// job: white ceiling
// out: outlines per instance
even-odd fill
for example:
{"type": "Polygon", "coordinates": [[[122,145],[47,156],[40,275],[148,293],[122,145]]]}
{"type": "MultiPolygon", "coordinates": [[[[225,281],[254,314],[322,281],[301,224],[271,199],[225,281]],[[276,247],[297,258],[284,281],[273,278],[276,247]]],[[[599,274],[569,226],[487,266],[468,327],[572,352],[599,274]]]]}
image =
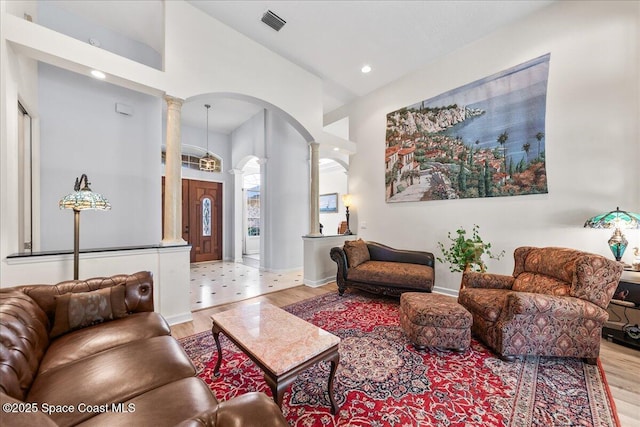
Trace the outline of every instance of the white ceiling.
{"type": "MultiPolygon", "coordinates": [[[[366,1],[307,0],[303,1],[188,0],[191,4],[321,78],[324,89],[324,113],[329,112],[359,97],[367,94],[449,53],[550,4],[555,0],[528,0],[366,1]],[[278,33],[259,21],[268,8],[288,22],[278,33]],[[374,69],[368,74],[361,73],[360,68],[367,63],[374,69]]],[[[57,1],[60,6],[150,46],[161,52],[163,44],[162,18],[164,13],[161,0],[96,0],[82,1],[57,1]]],[[[183,105],[183,118],[186,123],[204,127],[205,114],[204,103],[211,103],[210,129],[228,133],[261,109],[238,100],[200,99],[196,102],[183,105]]]]}
{"type": "Polygon", "coordinates": [[[499,1],[285,1],[219,1],[189,0],[190,3],[217,19],[320,77],[323,81],[325,90],[324,111],[329,112],[359,96],[363,96],[440,57],[548,5],[550,1],[503,0],[499,1]],[[288,23],[278,32],[259,21],[263,14],[268,8],[288,23]],[[367,63],[374,69],[368,74],[363,74],[360,70],[367,63]]]}

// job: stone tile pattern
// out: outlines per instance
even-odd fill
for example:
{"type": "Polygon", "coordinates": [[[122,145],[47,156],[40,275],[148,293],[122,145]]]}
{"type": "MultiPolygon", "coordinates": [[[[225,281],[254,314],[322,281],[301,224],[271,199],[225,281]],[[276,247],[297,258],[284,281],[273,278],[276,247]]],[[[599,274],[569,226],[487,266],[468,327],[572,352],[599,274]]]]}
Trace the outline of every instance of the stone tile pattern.
{"type": "Polygon", "coordinates": [[[240,263],[224,261],[214,261],[194,264],[191,265],[190,300],[192,310],[199,310],[214,306],[238,301],[264,294],[303,285],[303,274],[301,270],[279,273],[262,271],[258,268],[240,263]]]}

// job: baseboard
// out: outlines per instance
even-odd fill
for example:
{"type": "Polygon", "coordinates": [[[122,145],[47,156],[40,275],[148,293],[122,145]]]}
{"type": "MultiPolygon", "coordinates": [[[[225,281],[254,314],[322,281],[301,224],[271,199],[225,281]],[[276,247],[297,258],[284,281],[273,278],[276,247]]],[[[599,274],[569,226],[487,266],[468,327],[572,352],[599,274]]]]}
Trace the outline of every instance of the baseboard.
{"type": "Polygon", "coordinates": [[[176,324],[188,322],[193,320],[192,313],[188,312],[189,313],[185,313],[171,316],[165,317],[165,319],[170,326],[176,325],[176,324]]]}
{"type": "Polygon", "coordinates": [[[447,288],[444,288],[436,286],[433,288],[433,292],[447,295],[455,297],[458,297],[458,291],[447,288]]]}
{"type": "Polygon", "coordinates": [[[303,279],[303,284],[307,286],[315,288],[315,287],[319,287],[331,282],[335,281],[335,275],[333,275],[319,280],[315,280],[303,279]]]}

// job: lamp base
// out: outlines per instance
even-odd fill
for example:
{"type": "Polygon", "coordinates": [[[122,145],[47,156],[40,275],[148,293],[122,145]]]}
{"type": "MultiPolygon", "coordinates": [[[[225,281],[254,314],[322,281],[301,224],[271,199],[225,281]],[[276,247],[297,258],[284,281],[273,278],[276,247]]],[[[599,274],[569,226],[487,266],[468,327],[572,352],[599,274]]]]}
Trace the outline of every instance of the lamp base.
{"type": "Polygon", "coordinates": [[[608,241],[609,246],[616,260],[616,261],[620,262],[628,244],[628,242],[623,234],[619,228],[616,228],[612,236],[608,241]]]}

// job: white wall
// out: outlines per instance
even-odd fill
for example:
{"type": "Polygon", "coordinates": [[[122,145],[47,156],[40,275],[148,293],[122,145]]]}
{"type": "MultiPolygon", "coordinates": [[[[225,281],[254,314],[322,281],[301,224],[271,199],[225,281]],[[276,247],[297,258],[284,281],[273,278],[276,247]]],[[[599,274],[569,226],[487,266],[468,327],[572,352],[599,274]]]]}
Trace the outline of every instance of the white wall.
{"type": "Polygon", "coordinates": [[[84,42],[88,42],[90,38],[98,40],[101,48],[157,69],[162,69],[162,55],[149,46],[126,37],[87,19],[60,7],[53,1],[37,1],[38,11],[36,22],[46,27],[84,42]]]}
{"type": "MultiPolygon", "coordinates": [[[[302,241],[300,237],[308,232],[309,224],[309,149],[303,137],[277,113],[265,110],[253,117],[232,133],[232,157],[235,167],[241,168],[250,156],[258,157],[263,163],[261,167],[261,268],[272,271],[287,271],[302,268],[303,264],[302,241]]],[[[241,211],[234,214],[236,220],[241,220],[241,211]]],[[[241,244],[241,236],[236,236],[235,241],[237,245],[241,244]]]]}
{"type": "MultiPolygon", "coordinates": [[[[475,224],[480,225],[481,236],[493,244],[494,249],[507,251],[507,255],[500,261],[488,260],[489,271],[510,274],[513,268],[513,250],[520,245],[566,246],[611,256],[606,241],[612,232],[582,228],[586,218],[619,208],[640,212],[640,128],[639,123],[640,65],[639,40],[640,2],[559,2],[526,19],[475,42],[355,102],[345,110],[350,120],[350,136],[358,145],[358,152],[351,157],[349,190],[354,196],[356,222],[350,227],[356,232],[357,223],[367,222],[367,229],[357,228],[359,237],[402,248],[427,250],[441,256],[436,242],[445,241],[447,232],[463,226],[469,229],[475,224]],[[384,162],[386,114],[390,112],[551,52],[547,105],[546,130],[547,166],[549,193],[545,195],[386,204],[385,199],[384,162]]],[[[445,265],[436,263],[436,287],[457,290],[461,274],[451,274],[445,265]]],[[[640,230],[625,232],[631,247],[640,245],[640,230]]],[[[628,250],[624,258],[628,263],[631,259],[633,250],[628,250]]]]}
{"type": "Polygon", "coordinates": [[[336,163],[334,167],[327,171],[321,171],[319,177],[319,194],[338,193],[338,213],[320,213],[319,218],[320,222],[323,226],[323,235],[328,236],[337,234],[339,223],[346,220],[344,204],[342,202],[342,196],[348,192],[348,178],[345,170],[336,163]]]}
{"type": "Polygon", "coordinates": [[[273,271],[288,271],[302,268],[304,259],[302,236],[309,232],[309,176],[310,172],[309,161],[309,148],[300,134],[277,114],[267,110],[266,115],[266,155],[267,161],[263,166],[264,171],[261,186],[262,201],[266,208],[263,240],[264,248],[260,255],[265,261],[265,267],[273,271]]]}
{"type": "Polygon", "coordinates": [[[39,96],[41,171],[41,197],[40,201],[41,225],[41,251],[73,249],[73,211],[58,209],[58,202],[64,196],[72,192],[75,179],[84,173],[88,175],[92,190],[105,196],[113,206],[110,211],[86,211],[81,213],[80,248],[98,248],[157,244],[161,239],[161,197],[160,184],[161,168],[160,161],[162,107],[160,99],[48,65],[39,63],[39,96]],[[127,116],[117,113],[114,106],[119,102],[133,107],[133,115],[127,116]]]}

